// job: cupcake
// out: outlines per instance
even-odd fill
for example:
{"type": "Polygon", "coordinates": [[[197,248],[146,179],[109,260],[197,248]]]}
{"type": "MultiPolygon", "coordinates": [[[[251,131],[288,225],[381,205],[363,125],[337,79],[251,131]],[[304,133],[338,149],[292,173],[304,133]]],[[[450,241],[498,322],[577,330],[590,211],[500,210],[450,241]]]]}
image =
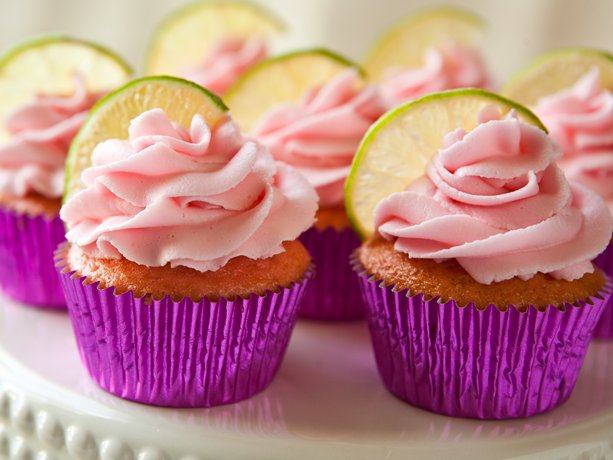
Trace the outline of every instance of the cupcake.
{"type": "Polygon", "coordinates": [[[270,41],[282,32],[283,24],[273,14],[251,3],[240,1],[219,1],[213,2],[206,0],[196,2],[180,9],[167,17],[157,29],[152,37],[146,61],[145,72],[152,75],[176,75],[194,82],[218,94],[222,94],[248,69],[269,56],[270,41]]]}
{"type": "Polygon", "coordinates": [[[261,106],[250,107],[255,116],[249,124],[251,135],[268,147],[277,160],[293,166],[306,177],[318,193],[320,206],[314,226],[301,236],[301,240],[313,257],[316,268],[316,275],[301,307],[300,315],[306,318],[326,320],[350,320],[363,318],[364,313],[358,285],[348,262],[350,255],[361,242],[350,226],[344,207],[344,186],[354,154],[364,133],[385,110],[385,105],[376,87],[365,85],[358,70],[342,58],[321,49],[294,53],[272,59],[255,68],[229,91],[228,102],[240,122],[245,111],[241,102],[253,92],[259,92],[252,87],[260,81],[275,88],[297,87],[302,89],[271,103],[271,98],[261,97],[266,103],[261,106]],[[336,71],[324,73],[330,66],[336,71]],[[319,81],[309,81],[311,75],[319,81]]]}
{"type": "MultiPolygon", "coordinates": [[[[593,330],[610,295],[610,281],[590,262],[609,241],[613,223],[604,201],[581,185],[570,186],[555,162],[562,152],[528,111],[490,93],[460,90],[437,94],[401,107],[373,127],[372,145],[393,134],[395,121],[403,126],[413,117],[431,116],[405,135],[413,141],[420,136],[434,143],[435,132],[443,135],[425,168],[425,173],[403,190],[383,198],[375,207],[372,223],[374,232],[357,253],[356,265],[368,305],[368,319],[378,367],[384,383],[394,395],[418,407],[448,415],[486,419],[504,419],[530,416],[553,409],[570,396],[593,330]],[[448,122],[451,128],[430,123],[448,122]],[[467,122],[471,113],[479,122],[467,122]]],[[[378,152],[361,153],[362,162],[378,152]]],[[[359,163],[352,166],[359,175],[359,163]]]]}
{"type": "Polygon", "coordinates": [[[383,94],[391,107],[427,94],[455,88],[488,88],[492,86],[491,79],[479,47],[483,32],[483,19],[471,12],[457,7],[434,7],[409,16],[381,35],[365,60],[364,65],[370,79],[379,85],[383,94]]]}
{"type": "Polygon", "coordinates": [[[0,270],[0,285],[6,295],[23,303],[39,307],[65,308],[65,301],[53,263],[53,252],[58,244],[64,240],[64,228],[59,216],[64,179],[64,164],[71,141],[83,122],[88,111],[101,95],[101,89],[125,80],[129,71],[126,65],[116,57],[93,45],[67,38],[53,37],[34,40],[7,52],[2,60],[2,73],[0,81],[7,88],[13,88],[13,99],[2,106],[4,140],[0,144],[0,257],[3,261],[0,270]],[[26,71],[33,75],[40,71],[41,78],[34,77],[24,84],[20,77],[26,71]],[[88,67],[98,62],[100,75],[92,76],[88,67]],[[61,60],[61,65],[47,59],[49,54],[61,60]],[[90,61],[75,62],[86,56],[90,61]],[[110,75],[104,71],[116,73],[110,75]]]}
{"type": "MultiPolygon", "coordinates": [[[[553,51],[539,57],[505,87],[505,92],[510,93],[531,106],[536,115],[543,121],[553,139],[561,146],[563,154],[558,163],[570,182],[584,185],[600,195],[613,213],[613,124],[613,56],[601,51],[592,49],[568,49],[553,51]]],[[[613,304],[608,306],[594,334],[598,338],[613,338],[613,304]]],[[[609,276],[613,276],[613,247],[610,243],[605,251],[595,259],[595,263],[609,276]]]]}
{"type": "MultiPolygon", "coordinates": [[[[88,164],[68,185],[69,195],[59,214],[67,225],[67,243],[57,250],[57,262],[81,356],[93,380],[104,389],[120,397],[152,405],[180,407],[208,407],[243,400],[267,387],[279,366],[295,322],[298,306],[310,275],[310,257],[297,237],[312,224],[318,201],[314,190],[300,174],[284,164],[276,163],[264,145],[244,136],[227,114],[220,100],[189,82],[168,77],[153,77],[135,81],[104,100],[80,134],[74,151],[86,156],[87,146],[94,145],[88,164]],[[110,124],[119,122],[117,136],[127,139],[97,137],[110,124]],[[149,90],[151,98],[140,97],[149,90]]],[[[79,164],[79,158],[72,158],[71,166],[79,164]]]]}

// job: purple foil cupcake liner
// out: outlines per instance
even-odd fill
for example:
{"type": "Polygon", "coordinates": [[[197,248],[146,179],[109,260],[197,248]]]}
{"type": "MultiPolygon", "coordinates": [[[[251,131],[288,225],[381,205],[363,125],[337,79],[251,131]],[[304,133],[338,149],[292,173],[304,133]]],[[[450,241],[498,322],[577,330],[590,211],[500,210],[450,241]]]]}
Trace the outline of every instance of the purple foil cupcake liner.
{"type": "Polygon", "coordinates": [[[356,278],[349,261],[351,255],[361,243],[356,233],[350,227],[339,231],[332,228],[321,230],[311,228],[300,236],[300,240],[311,255],[316,269],[316,273],[300,307],[299,316],[310,319],[339,321],[363,319],[365,314],[363,299],[360,292],[359,282],[356,278]]]}
{"type": "MultiPolygon", "coordinates": [[[[594,331],[594,338],[605,340],[609,340],[613,339],[613,297],[611,297],[606,305],[605,304],[604,312],[594,331]]],[[[601,268],[604,273],[613,279],[613,244],[610,243],[607,247],[604,252],[599,255],[594,261],[597,266],[601,268]]]]}
{"type": "Polygon", "coordinates": [[[62,222],[58,216],[50,219],[43,215],[32,217],[26,214],[16,212],[0,207],[0,286],[6,295],[23,303],[42,308],[65,308],[65,301],[58,276],[54,267],[54,252],[57,246],[65,240],[65,230],[62,222]]]}
{"type": "Polygon", "coordinates": [[[148,297],[136,298],[132,291],[116,295],[114,288],[98,289],[98,283],[85,284],[85,277],[74,277],[74,273],[58,267],[80,355],[91,377],[103,389],[119,397],[151,405],[173,407],[208,407],[237,402],[250,397],[267,387],[276,373],[284,356],[297,316],[297,310],[309,277],[278,292],[269,292],[264,296],[252,295],[245,299],[210,301],[206,299],[196,302],[187,298],[174,302],[168,295],[159,301],[148,297]]]}
{"type": "Polygon", "coordinates": [[[508,419],[526,417],[549,411],[563,403],[570,395],[575,384],[594,328],[610,295],[610,280],[604,290],[608,292],[573,305],[566,304],[563,311],[551,305],[544,312],[530,306],[524,313],[511,306],[505,313],[492,306],[480,311],[472,303],[460,308],[455,301],[440,303],[437,298],[427,300],[422,294],[410,296],[407,290],[397,291],[368,276],[360,267],[356,267],[367,304],[367,317],[378,369],[384,383],[391,393],[411,404],[430,411],[447,415],[483,419],[508,419]]]}

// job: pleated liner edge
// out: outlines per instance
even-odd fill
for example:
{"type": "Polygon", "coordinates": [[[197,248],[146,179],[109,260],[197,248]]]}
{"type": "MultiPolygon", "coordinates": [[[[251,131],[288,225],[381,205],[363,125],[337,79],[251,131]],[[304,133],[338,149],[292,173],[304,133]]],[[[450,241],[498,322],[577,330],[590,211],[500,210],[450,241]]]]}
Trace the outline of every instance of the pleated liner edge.
{"type": "Polygon", "coordinates": [[[58,276],[54,268],[54,252],[59,243],[64,241],[65,229],[58,215],[50,219],[44,215],[32,216],[0,207],[0,285],[7,296],[31,306],[46,309],[65,309],[66,304],[58,276]]]}
{"type": "Polygon", "coordinates": [[[114,288],[98,289],[98,283],[86,284],[86,277],[78,277],[64,265],[58,248],[56,265],[67,298],[68,308],[81,358],[93,380],[103,389],[122,398],[152,405],[172,407],[208,407],[236,402],[250,397],[266,388],[276,374],[286,350],[297,316],[298,307],[310,278],[310,272],[301,280],[276,292],[269,291],[263,296],[252,294],[247,298],[211,301],[205,298],[197,302],[187,298],[174,302],[168,295],[159,301],[146,296],[137,299],[132,291],[116,295],[114,288]]]}
{"type": "Polygon", "coordinates": [[[349,262],[349,257],[360,244],[359,236],[349,227],[339,231],[333,228],[320,229],[312,228],[303,233],[299,238],[313,258],[316,269],[316,273],[302,303],[299,313],[300,317],[311,319],[333,321],[347,321],[365,319],[365,310],[359,284],[349,262]]]}
{"type": "MultiPolygon", "coordinates": [[[[612,295],[604,309],[604,312],[594,331],[594,338],[605,340],[613,340],[613,297],[612,295]]],[[[610,243],[605,250],[593,262],[600,268],[611,278],[613,278],[613,244],[610,243]]]]}
{"type": "Polygon", "coordinates": [[[480,311],[472,303],[462,307],[452,300],[441,303],[437,298],[427,299],[420,293],[411,296],[407,290],[398,291],[369,275],[354,257],[354,269],[358,275],[367,306],[367,318],[378,369],[384,384],[392,394],[413,405],[434,412],[452,416],[483,419],[508,419],[532,416],[552,410],[568,399],[575,385],[593,331],[611,294],[611,283],[608,279],[600,294],[578,303],[578,307],[568,304],[562,309],[551,305],[542,312],[532,305],[524,313],[511,306],[505,312],[492,306],[480,311]]]}

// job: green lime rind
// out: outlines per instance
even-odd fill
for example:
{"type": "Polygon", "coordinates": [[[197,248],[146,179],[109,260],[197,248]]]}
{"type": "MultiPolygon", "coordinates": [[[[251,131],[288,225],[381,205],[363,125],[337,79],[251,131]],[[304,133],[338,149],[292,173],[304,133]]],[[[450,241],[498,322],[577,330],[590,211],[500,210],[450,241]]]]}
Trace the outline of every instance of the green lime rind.
{"type": "Polygon", "coordinates": [[[527,105],[535,104],[539,98],[556,92],[571,86],[594,65],[600,68],[604,87],[613,91],[613,54],[600,49],[581,47],[573,47],[552,50],[538,56],[509,79],[503,86],[501,94],[527,105]]]}
{"type": "Polygon", "coordinates": [[[134,87],[147,82],[159,82],[174,83],[190,87],[207,95],[211,100],[220,110],[225,112],[229,110],[223,101],[218,95],[194,82],[179,77],[167,75],[156,75],[154,76],[145,76],[132,80],[121,87],[109,93],[99,100],[92,108],[83,126],[92,118],[97,108],[102,105],[113,99],[122,93],[129,90],[134,87]]]}
{"type": "MultiPolygon", "coordinates": [[[[184,89],[187,88],[208,99],[216,109],[224,113],[228,111],[228,107],[224,103],[219,96],[193,82],[173,76],[146,76],[129,82],[123,86],[111,92],[102,98],[93,106],[81,128],[71,143],[66,162],[63,201],[67,199],[76,191],[81,188],[80,179],[80,174],[90,163],[91,152],[94,146],[84,154],[82,146],[87,137],[92,135],[92,131],[96,131],[95,125],[102,110],[110,108],[114,103],[122,101],[121,96],[134,92],[140,86],[144,86],[148,84],[159,84],[165,87],[177,85],[184,89]],[[83,156],[89,154],[88,158],[84,159],[83,156]],[[75,179],[76,174],[79,178],[75,179]]],[[[130,120],[126,120],[125,133],[123,138],[127,138],[127,130],[130,120]]],[[[154,106],[159,107],[161,103],[154,106]]]]}
{"type": "MultiPolygon", "coordinates": [[[[427,95],[419,99],[405,103],[392,109],[382,116],[372,125],[363,137],[353,161],[345,186],[345,207],[350,223],[362,241],[368,239],[374,231],[369,225],[364,223],[364,219],[357,215],[356,211],[358,207],[354,201],[358,176],[361,172],[361,166],[365,159],[372,143],[382,134],[392,121],[396,120],[409,112],[427,104],[439,102],[443,103],[447,100],[460,97],[473,98],[483,98],[503,108],[507,111],[516,110],[520,118],[546,132],[548,131],[537,116],[524,106],[516,102],[494,93],[479,89],[455,89],[427,95]]],[[[406,183],[400,188],[395,192],[402,190],[410,184],[406,183]]],[[[424,171],[420,171],[416,176],[422,175],[424,171]]],[[[390,194],[380,197],[379,201],[390,194]]],[[[442,136],[447,133],[441,133],[441,142],[442,136]]],[[[478,114],[474,113],[475,119],[478,114]]]]}
{"type": "Polygon", "coordinates": [[[85,40],[72,37],[66,35],[56,34],[54,35],[42,35],[19,43],[4,51],[0,57],[0,72],[2,72],[3,67],[19,55],[34,48],[40,47],[45,45],[63,43],[75,44],[85,46],[94,49],[103,55],[107,56],[118,63],[125,71],[129,75],[133,75],[133,69],[121,56],[109,49],[99,44],[85,40]]]}
{"type": "Polygon", "coordinates": [[[157,52],[169,30],[201,9],[229,5],[234,5],[248,8],[258,13],[260,16],[265,17],[274,25],[279,33],[285,32],[287,28],[285,24],[277,15],[267,8],[252,3],[248,1],[238,0],[197,0],[183,6],[172,12],[168,16],[164,18],[154,30],[151,40],[147,47],[142,63],[142,67],[146,73],[150,73],[154,59],[157,55],[157,52]]]}
{"type": "MultiPolygon", "coordinates": [[[[377,81],[382,77],[383,68],[395,65],[401,65],[406,57],[402,51],[394,54],[394,58],[389,57],[390,51],[396,49],[404,42],[408,40],[420,44],[421,54],[429,46],[433,46],[441,43],[419,43],[423,39],[418,36],[412,36],[416,28],[422,23],[433,21],[451,21],[466,24],[476,31],[482,32],[486,27],[486,22],[482,17],[470,10],[461,7],[449,5],[444,5],[421,9],[399,20],[382,33],[369,48],[362,60],[362,64],[370,77],[377,81]],[[381,64],[382,55],[385,55],[385,65],[381,64]]],[[[441,36],[435,38],[440,41],[441,36]]],[[[446,29],[445,33],[450,32],[446,29]]]]}
{"type": "Polygon", "coordinates": [[[291,60],[306,56],[319,56],[337,62],[343,66],[356,69],[360,75],[364,78],[366,73],[360,65],[353,61],[333,51],[326,48],[310,48],[307,49],[289,52],[266,59],[254,65],[240,76],[237,80],[226,92],[224,96],[226,100],[231,99],[241,88],[245,82],[250,80],[255,75],[276,64],[282,63],[291,60]]]}

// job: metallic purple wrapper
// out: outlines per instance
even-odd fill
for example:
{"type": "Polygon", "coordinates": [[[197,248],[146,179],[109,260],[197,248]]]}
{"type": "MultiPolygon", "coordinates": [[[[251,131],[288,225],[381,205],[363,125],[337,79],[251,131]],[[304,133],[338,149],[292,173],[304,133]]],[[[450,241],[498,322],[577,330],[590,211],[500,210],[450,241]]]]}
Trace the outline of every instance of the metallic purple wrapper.
{"type": "Polygon", "coordinates": [[[54,252],[57,246],[65,240],[65,231],[62,221],[57,217],[50,219],[43,215],[33,217],[0,207],[0,286],[6,295],[23,303],[41,308],[65,308],[66,304],[58,276],[54,267],[54,252]]]}
{"type": "MultiPolygon", "coordinates": [[[[594,338],[602,340],[609,340],[613,339],[613,297],[611,297],[606,305],[605,304],[604,312],[594,331],[594,338]]],[[[599,255],[594,261],[595,264],[603,270],[603,272],[611,278],[613,278],[613,244],[610,243],[607,247],[604,252],[599,255]]]]}
{"type": "MultiPolygon", "coordinates": [[[[481,312],[472,304],[461,308],[453,301],[439,303],[437,299],[425,300],[423,294],[408,296],[407,291],[394,291],[392,286],[383,287],[381,282],[370,278],[358,267],[363,292],[367,305],[367,317],[379,373],[390,392],[411,404],[440,414],[481,419],[508,419],[526,417],[549,411],[563,403],[570,395],[575,384],[594,328],[603,311],[605,299],[594,297],[575,306],[566,305],[565,312],[551,305],[544,312],[531,307],[523,313],[512,307],[503,312],[491,306],[481,312]]],[[[611,297],[609,291],[601,297],[611,297]]]]}
{"type": "Polygon", "coordinates": [[[84,285],[84,278],[73,278],[73,272],[63,272],[59,269],[81,358],[94,381],[105,390],[119,397],[151,405],[171,407],[208,407],[237,402],[250,397],[267,387],[277,371],[284,355],[297,317],[297,309],[308,282],[308,278],[276,293],[270,291],[262,297],[253,294],[246,299],[195,302],[189,299],[174,301],[168,296],[158,301],[147,297],[135,298],[132,291],[119,295],[115,294],[113,288],[98,290],[98,283],[84,285]]]}
{"type": "Polygon", "coordinates": [[[300,236],[300,240],[304,245],[312,257],[316,270],[315,275],[300,307],[299,316],[305,318],[321,320],[340,321],[356,320],[363,319],[365,315],[363,299],[360,292],[359,282],[356,278],[349,261],[350,256],[361,243],[356,233],[350,227],[339,231],[332,228],[321,230],[311,228],[300,236]]]}

